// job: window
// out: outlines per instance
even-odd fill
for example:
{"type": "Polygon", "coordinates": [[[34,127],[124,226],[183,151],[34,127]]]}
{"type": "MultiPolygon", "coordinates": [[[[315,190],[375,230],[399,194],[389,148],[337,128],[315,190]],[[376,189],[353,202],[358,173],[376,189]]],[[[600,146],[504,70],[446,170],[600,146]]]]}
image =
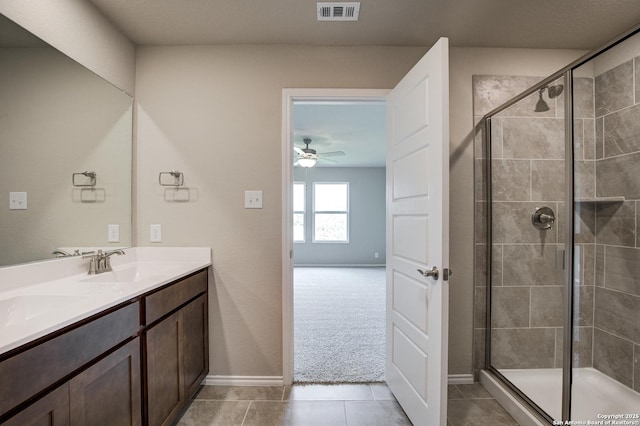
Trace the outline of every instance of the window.
{"type": "Polygon", "coordinates": [[[348,183],[314,183],[314,219],[313,242],[348,242],[348,220],[349,190],[348,183]]]}
{"type": "Polygon", "coordinates": [[[305,242],[305,206],[306,202],[305,191],[305,183],[294,183],[293,190],[293,236],[294,242],[305,242]]]}

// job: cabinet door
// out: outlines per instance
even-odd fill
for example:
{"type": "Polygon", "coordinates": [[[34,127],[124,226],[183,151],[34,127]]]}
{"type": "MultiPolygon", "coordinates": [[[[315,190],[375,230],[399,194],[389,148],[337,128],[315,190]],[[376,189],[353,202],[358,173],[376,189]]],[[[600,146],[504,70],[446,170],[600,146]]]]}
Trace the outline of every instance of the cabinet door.
{"type": "Polygon", "coordinates": [[[76,376],[69,381],[71,424],[76,425],[141,425],[142,412],[141,401],[140,356],[139,338],[136,338],[76,376]]]}
{"type": "Polygon", "coordinates": [[[5,424],[5,426],[67,426],[70,424],[69,401],[69,388],[68,383],[65,383],[11,418],[5,424]]]}
{"type": "Polygon", "coordinates": [[[178,311],[146,331],[146,354],[148,409],[148,420],[150,425],[158,426],[171,423],[183,407],[185,399],[182,375],[182,352],[181,311],[178,311]]]}
{"type": "Polygon", "coordinates": [[[185,391],[188,398],[192,396],[198,388],[202,380],[208,372],[208,313],[207,294],[205,293],[183,308],[183,348],[184,370],[184,379],[185,391]]]}

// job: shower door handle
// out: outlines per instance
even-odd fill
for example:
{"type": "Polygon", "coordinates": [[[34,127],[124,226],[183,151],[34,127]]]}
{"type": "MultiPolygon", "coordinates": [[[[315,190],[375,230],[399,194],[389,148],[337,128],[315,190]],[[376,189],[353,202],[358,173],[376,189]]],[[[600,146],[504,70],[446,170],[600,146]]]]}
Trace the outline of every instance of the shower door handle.
{"type": "Polygon", "coordinates": [[[437,267],[433,266],[432,270],[427,270],[417,269],[418,273],[425,277],[431,277],[435,280],[438,280],[439,275],[439,271],[437,267]]]}

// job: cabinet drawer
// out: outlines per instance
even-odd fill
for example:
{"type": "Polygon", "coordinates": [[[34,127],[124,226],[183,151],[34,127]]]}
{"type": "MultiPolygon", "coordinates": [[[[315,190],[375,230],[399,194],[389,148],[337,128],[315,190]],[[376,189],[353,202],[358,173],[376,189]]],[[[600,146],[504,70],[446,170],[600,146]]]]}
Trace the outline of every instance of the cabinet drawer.
{"type": "Polygon", "coordinates": [[[137,334],[139,330],[139,303],[132,303],[68,331],[27,350],[0,362],[0,416],[12,408],[67,376],[90,361],[126,339],[137,334]]]}
{"type": "Polygon", "coordinates": [[[145,313],[146,325],[150,324],[179,307],[200,294],[207,291],[208,278],[207,277],[207,270],[203,270],[178,281],[145,297],[145,313]]]}

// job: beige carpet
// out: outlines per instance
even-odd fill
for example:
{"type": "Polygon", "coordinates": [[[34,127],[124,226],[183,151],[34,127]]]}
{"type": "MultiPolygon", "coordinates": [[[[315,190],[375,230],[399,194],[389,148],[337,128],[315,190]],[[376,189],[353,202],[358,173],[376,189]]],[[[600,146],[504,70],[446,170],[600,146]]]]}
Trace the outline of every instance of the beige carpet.
{"type": "Polygon", "coordinates": [[[351,383],[384,381],[385,351],[385,271],[384,267],[366,268],[328,268],[296,267],[294,271],[294,381],[305,383],[351,383]]]}

